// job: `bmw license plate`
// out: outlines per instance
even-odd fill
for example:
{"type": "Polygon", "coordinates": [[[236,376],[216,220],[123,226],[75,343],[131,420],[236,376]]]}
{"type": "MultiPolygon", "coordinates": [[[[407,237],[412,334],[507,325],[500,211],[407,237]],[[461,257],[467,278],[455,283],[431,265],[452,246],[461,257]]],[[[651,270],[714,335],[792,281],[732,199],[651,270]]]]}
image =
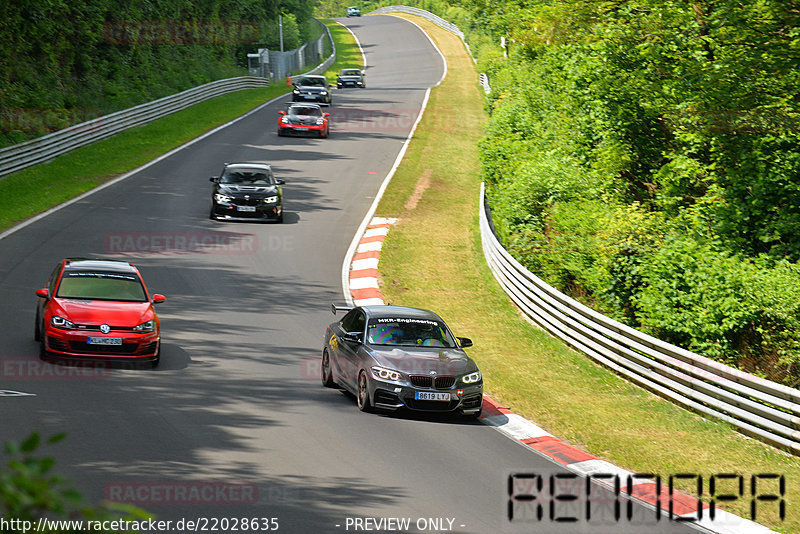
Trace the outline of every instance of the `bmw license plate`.
{"type": "Polygon", "coordinates": [[[122,338],[100,337],[87,337],[87,345],[107,345],[122,346],[122,338]]]}
{"type": "Polygon", "coordinates": [[[238,206],[237,209],[241,212],[255,212],[256,210],[255,206],[238,206]]]}
{"type": "Polygon", "coordinates": [[[450,401],[450,393],[442,392],[415,392],[415,400],[443,401],[450,401]]]}

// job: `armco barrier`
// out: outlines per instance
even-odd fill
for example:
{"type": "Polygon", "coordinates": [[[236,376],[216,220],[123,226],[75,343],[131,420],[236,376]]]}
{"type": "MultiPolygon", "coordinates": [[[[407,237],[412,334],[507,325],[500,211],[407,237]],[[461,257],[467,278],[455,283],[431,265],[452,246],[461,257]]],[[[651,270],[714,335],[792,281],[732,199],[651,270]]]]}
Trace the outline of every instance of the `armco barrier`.
{"type": "MultiPolygon", "coordinates": [[[[270,81],[266,78],[246,76],[211,82],[182,92],[75,125],[23,143],[0,149],[0,177],[49,160],[78,148],[113,135],[129,128],[150,122],[211,98],[244,89],[270,86],[270,81]]],[[[308,73],[324,72],[335,61],[336,51],[329,29],[323,24],[327,36],[332,46],[332,53],[324,62],[308,73]]]]}
{"type": "Polygon", "coordinates": [[[552,288],[525,268],[504,249],[494,234],[482,183],[480,194],[480,228],[484,254],[491,270],[501,286],[527,317],[552,334],[625,377],[659,395],[690,409],[730,423],[746,434],[796,454],[800,453],[800,391],[743,372],[659,340],[600,314],[552,288]]]}
{"type": "Polygon", "coordinates": [[[451,23],[432,13],[421,9],[408,6],[388,6],[374,10],[369,14],[403,13],[412,14],[426,19],[446,30],[460,37],[464,41],[464,34],[456,25],[451,23]]]}
{"type": "Polygon", "coordinates": [[[126,129],[152,121],[213,97],[247,88],[264,87],[269,85],[269,81],[264,78],[246,76],[216,81],[156,100],[75,125],[41,137],[0,150],[0,177],[36,164],[44,162],[78,148],[113,135],[126,129]]]}

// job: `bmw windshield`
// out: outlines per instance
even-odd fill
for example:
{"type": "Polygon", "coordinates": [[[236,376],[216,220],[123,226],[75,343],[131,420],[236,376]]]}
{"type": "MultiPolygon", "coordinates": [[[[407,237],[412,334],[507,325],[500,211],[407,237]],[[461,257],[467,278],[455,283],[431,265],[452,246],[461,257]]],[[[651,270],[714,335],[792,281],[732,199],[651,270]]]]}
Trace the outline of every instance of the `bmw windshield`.
{"type": "Polygon", "coordinates": [[[413,346],[455,348],[457,346],[452,336],[442,322],[419,318],[405,318],[395,317],[393,318],[376,318],[370,319],[367,329],[367,341],[372,345],[395,346],[413,346]]]}

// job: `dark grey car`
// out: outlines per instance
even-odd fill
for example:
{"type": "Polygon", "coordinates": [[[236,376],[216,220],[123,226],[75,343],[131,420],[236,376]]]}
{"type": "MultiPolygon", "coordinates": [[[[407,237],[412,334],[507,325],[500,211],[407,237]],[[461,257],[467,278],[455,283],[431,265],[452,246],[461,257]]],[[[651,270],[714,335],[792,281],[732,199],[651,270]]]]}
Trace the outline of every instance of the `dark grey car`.
{"type": "Polygon", "coordinates": [[[333,306],[333,311],[348,310],[347,314],[340,320],[330,325],[326,332],[322,358],[321,373],[323,385],[330,387],[341,387],[356,396],[359,409],[365,411],[376,409],[393,411],[401,408],[431,412],[456,412],[476,419],[481,413],[483,389],[482,375],[477,365],[462,349],[473,345],[468,338],[456,338],[441,318],[429,310],[395,306],[363,306],[351,308],[333,306]]]}
{"type": "Polygon", "coordinates": [[[359,69],[349,68],[351,69],[342,69],[337,76],[337,88],[349,87],[353,87],[366,88],[365,73],[359,69]]]}
{"type": "Polygon", "coordinates": [[[294,89],[292,93],[292,102],[313,102],[330,105],[332,102],[332,96],[330,91],[330,87],[325,76],[319,75],[307,75],[299,78],[293,83],[294,89]]]}

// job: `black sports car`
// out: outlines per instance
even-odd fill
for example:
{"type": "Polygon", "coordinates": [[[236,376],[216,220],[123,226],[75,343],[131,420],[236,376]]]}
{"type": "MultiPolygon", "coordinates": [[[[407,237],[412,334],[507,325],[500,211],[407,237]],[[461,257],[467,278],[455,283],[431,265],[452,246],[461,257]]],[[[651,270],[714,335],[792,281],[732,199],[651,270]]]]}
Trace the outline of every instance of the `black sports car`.
{"type": "Polygon", "coordinates": [[[332,311],[349,310],[341,320],[330,325],[326,331],[321,366],[322,383],[328,387],[340,387],[355,395],[360,410],[368,411],[374,408],[393,411],[404,407],[413,410],[435,412],[458,412],[466,416],[477,418],[481,413],[483,388],[482,375],[476,364],[462,349],[473,345],[469,338],[455,338],[441,318],[431,311],[408,307],[386,306],[339,307],[334,305],[332,311]]]}
{"type": "Polygon", "coordinates": [[[332,96],[330,92],[330,87],[325,76],[319,75],[306,75],[293,82],[294,89],[292,93],[292,98],[293,102],[314,102],[331,105],[332,101],[332,96]]]}
{"type": "Polygon", "coordinates": [[[359,69],[343,69],[337,76],[337,88],[350,87],[357,87],[364,88],[366,87],[365,80],[365,73],[359,69]]]}
{"type": "Polygon", "coordinates": [[[211,177],[210,181],[214,184],[212,192],[210,218],[221,220],[273,220],[279,222],[283,222],[283,206],[282,187],[284,180],[276,179],[269,165],[258,163],[226,163],[220,176],[211,177]]]}

